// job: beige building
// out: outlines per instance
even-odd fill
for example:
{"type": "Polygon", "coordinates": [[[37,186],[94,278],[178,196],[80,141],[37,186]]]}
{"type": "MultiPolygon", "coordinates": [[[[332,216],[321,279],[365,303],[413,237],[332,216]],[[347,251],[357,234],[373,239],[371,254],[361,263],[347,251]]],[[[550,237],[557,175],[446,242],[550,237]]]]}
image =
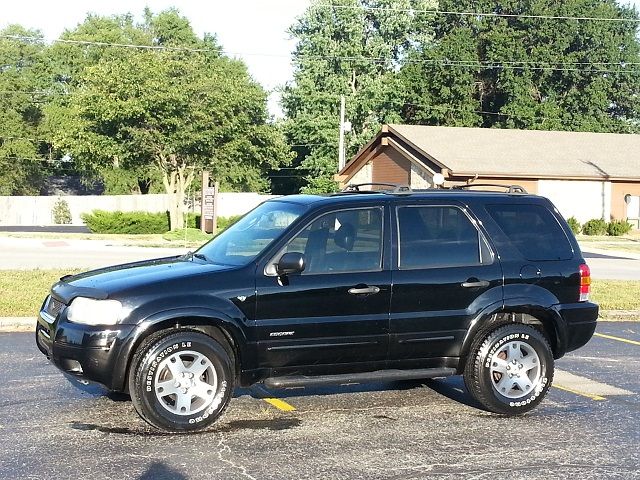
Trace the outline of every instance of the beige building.
{"type": "Polygon", "coordinates": [[[434,173],[441,173],[446,179],[445,185],[472,182],[477,183],[518,184],[529,192],[549,197],[566,218],[574,216],[581,222],[594,218],[615,219],[629,219],[638,229],[640,220],[640,135],[597,133],[400,125],[385,125],[377,136],[361,149],[335,177],[342,186],[359,183],[389,183],[409,185],[414,189],[432,186],[434,173]]]}

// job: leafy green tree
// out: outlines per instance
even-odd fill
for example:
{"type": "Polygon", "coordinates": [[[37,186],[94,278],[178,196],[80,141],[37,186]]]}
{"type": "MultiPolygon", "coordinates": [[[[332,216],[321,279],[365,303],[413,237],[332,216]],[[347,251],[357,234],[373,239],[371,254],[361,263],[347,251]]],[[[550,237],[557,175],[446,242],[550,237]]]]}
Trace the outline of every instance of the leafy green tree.
{"type": "Polygon", "coordinates": [[[288,161],[288,150],[283,138],[266,120],[266,92],[249,77],[244,64],[224,57],[172,50],[156,51],[130,50],[116,58],[101,60],[97,65],[85,68],[82,78],[82,85],[69,96],[69,108],[61,112],[60,122],[65,127],[58,130],[57,143],[65,147],[83,168],[98,169],[115,165],[129,170],[151,165],[160,172],[165,190],[171,197],[170,215],[172,228],[182,228],[185,193],[199,169],[209,168],[225,188],[268,191],[269,183],[262,175],[266,171],[288,161]]]}
{"type": "Polygon", "coordinates": [[[47,144],[41,140],[42,104],[47,100],[46,81],[44,71],[43,52],[45,47],[40,33],[14,25],[1,30],[0,45],[0,195],[20,195],[37,194],[50,165],[43,161],[49,149],[47,144]],[[19,39],[7,38],[5,36],[32,37],[37,40],[25,42],[19,39]]]}
{"type": "MultiPolygon", "coordinates": [[[[403,120],[407,122],[442,125],[589,131],[624,132],[638,130],[637,120],[640,106],[640,76],[638,72],[639,46],[637,38],[637,22],[548,19],[519,17],[462,16],[442,14],[436,17],[435,41],[422,46],[411,53],[399,75],[405,97],[403,120]]],[[[614,0],[572,0],[561,2],[546,0],[506,0],[501,2],[461,0],[440,0],[439,8],[444,11],[490,12],[502,14],[638,19],[637,13],[630,7],[621,6],[614,0]]]]}
{"type": "Polygon", "coordinates": [[[332,177],[337,172],[340,95],[346,95],[347,117],[352,123],[352,131],[347,135],[348,152],[353,153],[376,133],[381,124],[399,120],[402,103],[396,72],[399,65],[416,44],[427,45],[432,37],[431,14],[420,11],[435,7],[435,0],[323,0],[314,2],[290,29],[290,34],[298,41],[293,56],[295,69],[293,82],[284,88],[282,102],[287,118],[284,129],[291,144],[300,146],[295,148],[297,155],[296,163],[307,176],[304,191],[313,192],[333,191],[337,187],[332,177]]]}

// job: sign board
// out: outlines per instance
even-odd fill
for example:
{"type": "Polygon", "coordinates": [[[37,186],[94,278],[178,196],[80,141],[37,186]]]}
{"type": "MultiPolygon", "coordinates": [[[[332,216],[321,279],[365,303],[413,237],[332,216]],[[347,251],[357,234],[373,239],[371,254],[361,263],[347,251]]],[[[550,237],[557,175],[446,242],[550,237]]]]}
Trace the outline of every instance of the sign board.
{"type": "Polygon", "coordinates": [[[213,220],[215,213],[215,204],[216,190],[215,186],[213,187],[207,187],[203,188],[203,194],[202,215],[205,220],[213,220]]]}

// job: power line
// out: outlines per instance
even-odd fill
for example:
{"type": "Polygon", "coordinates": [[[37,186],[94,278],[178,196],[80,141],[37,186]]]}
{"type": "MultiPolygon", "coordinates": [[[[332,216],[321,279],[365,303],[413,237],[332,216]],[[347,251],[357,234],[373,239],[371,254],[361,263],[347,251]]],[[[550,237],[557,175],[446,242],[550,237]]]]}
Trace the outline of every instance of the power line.
{"type": "MultiPolygon", "coordinates": [[[[527,68],[533,70],[572,71],[582,71],[600,73],[640,73],[640,70],[631,70],[625,68],[628,66],[639,66],[640,62],[628,62],[624,61],[610,62],[588,62],[580,61],[576,62],[566,61],[561,62],[518,60],[478,60],[432,59],[414,59],[408,58],[401,61],[406,64],[431,64],[443,66],[456,66],[466,68],[500,69],[500,68],[519,69],[527,68]],[[585,70],[574,66],[618,66],[622,69],[597,69],[585,70]],[[557,65],[569,65],[574,67],[560,67],[557,65]]],[[[275,57],[288,58],[290,55],[268,53],[248,52],[233,52],[219,49],[164,46],[156,46],[92,41],[61,39],[53,39],[53,43],[57,42],[87,46],[135,48],[157,51],[162,51],[209,52],[221,53],[226,55],[275,57]]],[[[397,59],[385,57],[330,55],[300,55],[293,58],[294,62],[309,60],[366,61],[377,63],[395,62],[397,59]]],[[[0,38],[5,38],[26,41],[31,41],[40,37],[12,35],[0,35],[0,38]]],[[[37,95],[65,95],[70,92],[52,92],[34,91],[21,93],[37,95]]],[[[9,91],[0,91],[0,93],[12,93],[9,91]]]]}
{"type": "Polygon", "coordinates": [[[522,14],[514,14],[491,12],[450,11],[434,9],[411,9],[391,7],[373,7],[353,5],[343,5],[318,4],[310,6],[313,8],[338,9],[347,10],[378,11],[396,13],[402,13],[417,14],[421,13],[439,15],[447,15],[471,17],[517,18],[548,20],[583,21],[616,22],[640,23],[640,19],[634,18],[606,17],[580,16],[544,15],[522,14]]]}

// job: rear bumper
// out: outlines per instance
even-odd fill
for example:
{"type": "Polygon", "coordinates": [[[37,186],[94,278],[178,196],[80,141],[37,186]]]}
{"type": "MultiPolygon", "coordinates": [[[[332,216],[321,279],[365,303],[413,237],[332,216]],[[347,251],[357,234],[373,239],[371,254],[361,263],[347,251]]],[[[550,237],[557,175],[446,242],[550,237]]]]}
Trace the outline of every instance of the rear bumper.
{"type": "Polygon", "coordinates": [[[53,319],[45,313],[41,311],[36,328],[36,344],[40,351],[47,356],[54,365],[65,373],[82,380],[101,384],[111,390],[123,390],[124,376],[121,365],[122,354],[127,354],[125,346],[136,326],[130,325],[116,325],[111,329],[76,324],[68,322],[64,313],[53,319]]]}
{"type": "Polygon", "coordinates": [[[598,305],[590,302],[581,302],[579,303],[556,305],[556,311],[562,319],[563,330],[558,351],[558,358],[566,353],[577,349],[585,345],[590,340],[594,333],[596,328],[599,309],[598,305]]]}

